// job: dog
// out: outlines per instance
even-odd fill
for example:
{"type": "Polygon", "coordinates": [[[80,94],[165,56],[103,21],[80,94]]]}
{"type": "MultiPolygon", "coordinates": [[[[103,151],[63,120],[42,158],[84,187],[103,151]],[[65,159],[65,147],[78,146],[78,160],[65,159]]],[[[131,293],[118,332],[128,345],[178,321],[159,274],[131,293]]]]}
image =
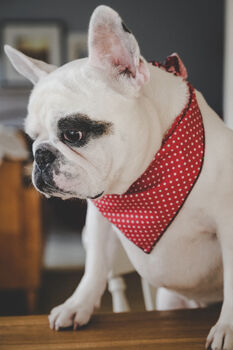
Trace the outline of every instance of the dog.
{"type": "MultiPolygon", "coordinates": [[[[41,193],[66,199],[73,197],[88,199],[88,207],[85,231],[89,241],[84,276],[72,296],[62,304],[53,309],[49,317],[50,327],[57,330],[73,325],[74,329],[87,323],[95,308],[99,306],[114,259],[118,240],[120,240],[130,260],[139,274],[155,287],[159,289],[157,301],[159,310],[175,307],[205,306],[223,300],[222,308],[219,318],[207,337],[206,346],[215,349],[233,349],[233,233],[233,134],[206,102],[200,92],[194,90],[186,81],[186,70],[178,56],[172,56],[176,64],[175,72],[165,65],[150,64],[141,55],[137,41],[116,12],[107,6],[98,6],[93,13],[89,25],[88,45],[89,57],[68,63],[59,68],[28,57],[7,45],[4,50],[17,71],[35,84],[29,100],[25,129],[33,141],[34,166],[32,178],[35,186],[41,193]],[[181,127],[186,127],[182,118],[174,125],[178,116],[189,114],[192,122],[192,102],[194,106],[198,133],[197,150],[193,139],[191,148],[183,146],[178,137],[181,127]],[[185,176],[193,176],[190,184],[181,175],[177,178],[171,165],[174,153],[168,153],[169,142],[173,142],[175,136],[174,144],[180,155],[188,148],[196,160],[193,171],[190,152],[185,159],[189,168],[184,169],[185,176]],[[147,190],[143,198],[143,177],[146,172],[153,178],[154,161],[161,162],[161,174],[166,173],[166,179],[156,179],[157,183],[147,190]],[[161,188],[169,192],[175,180],[178,192],[182,188],[177,200],[166,198],[167,206],[171,200],[176,204],[168,210],[163,203],[161,188]],[[154,201],[154,194],[163,207],[160,225],[151,208],[147,212],[147,204],[142,207],[145,197],[157,208],[154,201]],[[136,201],[141,214],[136,216],[132,202],[136,201]],[[158,158],[163,152],[167,154],[170,163],[158,158]],[[125,197],[129,206],[129,214],[125,215],[125,197]],[[147,241],[143,229],[152,232],[147,241]],[[170,184],[166,189],[165,181],[170,177],[170,184]],[[134,237],[134,229],[141,231],[134,237]],[[114,210],[121,212],[115,217],[114,210]]],[[[189,127],[191,140],[193,128],[189,127]]],[[[178,157],[182,167],[182,157],[178,157]]]]}

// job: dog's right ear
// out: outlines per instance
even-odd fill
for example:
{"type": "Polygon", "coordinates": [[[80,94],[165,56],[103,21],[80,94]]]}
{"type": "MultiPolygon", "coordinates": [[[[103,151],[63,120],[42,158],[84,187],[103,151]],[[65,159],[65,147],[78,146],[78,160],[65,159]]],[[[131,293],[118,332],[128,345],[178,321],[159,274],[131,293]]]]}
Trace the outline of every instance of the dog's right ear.
{"type": "Polygon", "coordinates": [[[21,52],[15,49],[8,45],[5,45],[4,48],[5,52],[15,69],[22,75],[29,80],[34,84],[36,84],[40,79],[56,69],[57,69],[57,67],[53,65],[48,64],[42,61],[31,58],[27,56],[21,52]]]}
{"type": "Polygon", "coordinates": [[[118,81],[120,77],[123,77],[129,88],[132,87],[138,91],[141,87],[143,85],[149,81],[150,75],[148,66],[144,59],[140,54],[139,46],[134,36],[124,23],[118,13],[107,6],[101,5],[96,8],[92,14],[89,26],[88,44],[89,52],[89,63],[92,65],[105,71],[116,81],[118,81]]]}

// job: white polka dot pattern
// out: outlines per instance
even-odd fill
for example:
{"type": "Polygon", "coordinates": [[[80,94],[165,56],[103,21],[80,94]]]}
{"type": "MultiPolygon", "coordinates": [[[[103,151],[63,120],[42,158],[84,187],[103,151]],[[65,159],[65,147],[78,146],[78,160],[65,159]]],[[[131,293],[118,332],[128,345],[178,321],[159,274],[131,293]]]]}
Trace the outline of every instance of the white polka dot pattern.
{"type": "Polygon", "coordinates": [[[189,100],[185,108],[175,121],[165,136],[160,149],[147,169],[141,176],[129,189],[124,195],[106,195],[99,199],[92,201],[103,215],[113,224],[118,227],[123,234],[146,253],[150,253],[152,249],[166,230],[169,225],[175,218],[193,187],[198,177],[201,170],[204,157],[204,130],[202,118],[197,102],[194,89],[190,84],[188,84],[190,95],[189,100]]]}

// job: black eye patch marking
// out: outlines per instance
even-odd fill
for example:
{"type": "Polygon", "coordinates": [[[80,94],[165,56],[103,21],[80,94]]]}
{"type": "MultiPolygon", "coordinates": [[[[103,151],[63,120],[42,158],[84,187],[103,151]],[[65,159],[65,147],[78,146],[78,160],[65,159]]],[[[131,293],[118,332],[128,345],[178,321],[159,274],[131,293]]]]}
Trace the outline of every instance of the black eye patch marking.
{"type": "Polygon", "coordinates": [[[58,135],[59,139],[63,142],[72,145],[70,146],[80,147],[84,146],[92,138],[98,138],[104,135],[106,135],[112,132],[113,127],[112,123],[103,121],[94,121],[85,115],[77,114],[60,119],[58,123],[58,135]],[[68,141],[66,137],[65,138],[66,134],[72,132],[81,132],[82,137],[72,141],[68,141]]]}
{"type": "Polygon", "coordinates": [[[127,27],[123,21],[121,23],[124,31],[130,33],[131,33],[131,32],[127,27]]]}

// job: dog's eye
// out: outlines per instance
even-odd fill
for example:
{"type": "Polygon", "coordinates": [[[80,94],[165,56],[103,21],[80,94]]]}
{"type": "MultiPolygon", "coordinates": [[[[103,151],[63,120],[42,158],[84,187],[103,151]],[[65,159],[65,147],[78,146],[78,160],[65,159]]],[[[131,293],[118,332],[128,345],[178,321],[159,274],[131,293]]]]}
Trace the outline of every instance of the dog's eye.
{"type": "Polygon", "coordinates": [[[67,141],[73,143],[77,142],[82,140],[83,136],[83,133],[81,131],[73,130],[68,130],[64,132],[63,131],[62,137],[64,141],[67,141]]]}

